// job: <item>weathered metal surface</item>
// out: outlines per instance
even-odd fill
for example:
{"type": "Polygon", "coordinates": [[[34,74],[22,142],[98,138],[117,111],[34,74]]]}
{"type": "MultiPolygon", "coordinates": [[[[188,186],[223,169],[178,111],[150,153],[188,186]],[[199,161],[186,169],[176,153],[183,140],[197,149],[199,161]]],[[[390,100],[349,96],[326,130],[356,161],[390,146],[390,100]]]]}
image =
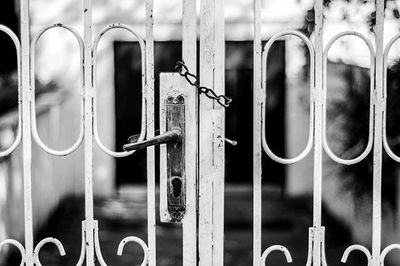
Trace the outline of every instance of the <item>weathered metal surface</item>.
{"type": "MultiPolygon", "coordinates": [[[[166,170],[166,176],[161,183],[161,192],[166,190],[166,194],[160,196],[167,198],[168,219],[163,219],[164,215],[164,211],[161,207],[161,217],[163,222],[180,222],[184,217],[186,209],[186,190],[185,167],[185,102],[183,94],[176,94],[176,89],[171,86],[171,90],[167,92],[166,98],[161,97],[161,119],[162,123],[160,132],[167,131],[157,136],[142,141],[140,135],[130,137],[131,143],[126,144],[122,147],[127,152],[139,150],[157,145],[166,144],[166,157],[162,156],[165,163],[166,159],[166,169],[162,167],[162,171],[166,170]]],[[[164,92],[161,96],[165,96],[164,92]]]]}
{"type": "Polygon", "coordinates": [[[324,228],[321,224],[322,208],[322,178],[323,150],[322,139],[323,119],[322,112],[324,91],[323,93],[323,12],[323,0],[316,0],[314,5],[315,15],[314,41],[315,51],[315,92],[314,99],[315,111],[314,134],[314,140],[313,185],[313,226],[312,231],[313,235],[312,258],[312,265],[326,265],[325,251],[324,246],[324,228]]]}
{"type": "MultiPolygon", "coordinates": [[[[197,265],[198,249],[198,230],[197,226],[198,220],[198,216],[197,212],[198,206],[197,198],[198,193],[197,189],[198,185],[198,119],[198,98],[196,93],[192,90],[191,92],[186,91],[187,95],[185,102],[187,104],[186,111],[186,128],[185,130],[188,143],[185,145],[186,149],[185,167],[186,171],[186,214],[182,223],[183,235],[183,265],[193,266],[197,265]]],[[[182,21],[182,58],[190,70],[196,73],[197,68],[197,56],[193,56],[197,54],[197,29],[196,0],[183,0],[182,21]]]]}
{"type": "Polygon", "coordinates": [[[84,228],[84,235],[81,237],[85,239],[85,260],[87,266],[95,266],[95,245],[94,232],[95,228],[93,200],[93,108],[93,74],[92,61],[93,41],[92,0],[85,0],[83,9],[84,17],[84,92],[85,106],[84,111],[85,134],[84,138],[85,170],[85,219],[83,222],[84,228]]]}
{"type": "Polygon", "coordinates": [[[29,5],[29,0],[20,0],[20,7],[21,12],[20,16],[21,46],[21,73],[18,74],[21,75],[22,97],[22,125],[23,167],[24,197],[24,213],[25,255],[23,256],[23,260],[26,266],[32,266],[34,263],[33,253],[34,249],[33,230],[32,195],[32,151],[31,128],[30,103],[31,99],[30,82],[30,28],[29,5]]]}
{"type": "Polygon", "coordinates": [[[374,98],[375,108],[374,119],[375,123],[373,155],[373,187],[372,194],[373,192],[372,209],[372,257],[369,262],[371,266],[377,266],[385,264],[381,259],[381,234],[382,212],[381,207],[382,185],[382,146],[383,108],[383,74],[384,32],[384,1],[380,0],[376,0],[375,9],[376,7],[376,26],[374,27],[375,35],[376,58],[375,59],[376,66],[375,89],[374,98]]]}
{"type": "MultiPolygon", "coordinates": [[[[185,145],[184,139],[181,139],[176,141],[167,143],[167,186],[168,206],[168,210],[173,222],[180,222],[183,218],[185,214],[186,190],[185,173],[184,164],[185,148],[184,143],[185,145]]],[[[185,109],[184,98],[181,94],[175,97],[171,96],[167,98],[166,102],[167,130],[172,131],[178,129],[182,131],[180,135],[185,136],[184,128],[185,130],[185,109]]]]}
{"type": "MultiPolygon", "coordinates": [[[[199,221],[199,265],[223,265],[224,197],[224,176],[225,128],[225,111],[223,106],[222,106],[201,93],[199,105],[199,221]]],[[[224,10],[224,1],[208,0],[202,0],[200,4],[200,82],[202,86],[209,88],[219,95],[225,95],[225,82],[224,78],[225,68],[225,35],[224,25],[225,21],[224,10]]]]}
{"type": "MultiPolygon", "coordinates": [[[[224,265],[224,224],[225,194],[220,192],[225,190],[225,145],[226,141],[225,134],[225,112],[230,110],[214,100],[212,123],[213,121],[213,170],[215,170],[213,184],[213,241],[213,266],[224,265]]],[[[215,67],[214,72],[214,90],[217,95],[225,95],[225,19],[224,0],[216,0],[214,14],[215,19],[214,32],[215,38],[214,42],[215,47],[214,60],[215,67]]],[[[225,104],[230,103],[230,99],[225,96],[225,104]]]]}
{"type": "Polygon", "coordinates": [[[182,150],[176,149],[167,145],[160,145],[160,218],[162,222],[172,222],[174,218],[170,211],[169,203],[171,203],[168,199],[170,192],[167,185],[178,176],[182,177],[183,185],[182,191],[186,191],[184,201],[184,215],[181,222],[183,226],[183,265],[197,265],[197,258],[196,254],[197,244],[197,237],[196,233],[197,229],[196,219],[197,213],[197,192],[196,188],[197,166],[197,143],[192,140],[197,140],[197,132],[198,128],[197,121],[197,96],[196,91],[177,73],[160,73],[160,128],[161,134],[174,127],[179,125],[184,133],[184,138],[182,138],[182,150]],[[168,149],[172,149],[179,152],[173,156],[181,157],[180,151],[184,153],[182,165],[177,164],[175,170],[171,171],[173,167],[168,160],[168,149]],[[176,112],[168,112],[169,107],[175,109],[176,112]],[[175,118],[171,117],[175,113],[175,118]]]}
{"type": "MultiPolygon", "coordinates": [[[[146,122],[147,137],[150,138],[154,137],[155,123],[155,113],[154,105],[155,107],[154,96],[155,93],[154,88],[154,40],[153,35],[154,29],[153,6],[153,0],[146,0],[145,6],[146,28],[146,47],[145,51],[146,57],[146,69],[145,73],[146,83],[146,116],[147,124],[146,122]]],[[[148,265],[152,266],[156,266],[156,224],[155,199],[156,201],[155,192],[155,152],[154,147],[149,147],[147,150],[147,225],[147,244],[149,256],[148,259],[148,265]]]]}
{"type": "Polygon", "coordinates": [[[263,93],[262,88],[262,63],[261,59],[262,53],[262,45],[261,28],[262,24],[261,20],[262,0],[254,0],[253,12],[254,20],[253,61],[253,266],[261,266],[262,246],[262,177],[262,169],[261,165],[262,161],[261,130],[261,108],[263,99],[262,97],[263,93]]]}

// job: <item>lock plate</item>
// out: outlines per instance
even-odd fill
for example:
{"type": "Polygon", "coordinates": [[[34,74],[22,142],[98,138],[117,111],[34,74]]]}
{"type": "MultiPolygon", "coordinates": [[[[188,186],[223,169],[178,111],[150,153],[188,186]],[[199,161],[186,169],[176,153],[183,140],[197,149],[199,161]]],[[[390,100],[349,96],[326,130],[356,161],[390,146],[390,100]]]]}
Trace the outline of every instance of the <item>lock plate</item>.
{"type": "MultiPolygon", "coordinates": [[[[167,208],[172,222],[177,222],[181,221],[185,213],[186,190],[184,166],[184,139],[180,139],[179,141],[171,142],[166,144],[167,156],[167,208]]],[[[167,131],[179,128],[181,131],[182,136],[185,136],[185,109],[184,98],[182,94],[170,94],[165,101],[166,113],[166,129],[167,131]]]]}
{"type": "Polygon", "coordinates": [[[197,217],[197,120],[197,93],[186,81],[179,73],[160,73],[160,135],[175,129],[172,127],[180,127],[181,133],[181,143],[174,144],[170,143],[160,145],[160,221],[164,223],[182,223],[185,230],[190,230],[191,226],[196,223],[197,217]]]}

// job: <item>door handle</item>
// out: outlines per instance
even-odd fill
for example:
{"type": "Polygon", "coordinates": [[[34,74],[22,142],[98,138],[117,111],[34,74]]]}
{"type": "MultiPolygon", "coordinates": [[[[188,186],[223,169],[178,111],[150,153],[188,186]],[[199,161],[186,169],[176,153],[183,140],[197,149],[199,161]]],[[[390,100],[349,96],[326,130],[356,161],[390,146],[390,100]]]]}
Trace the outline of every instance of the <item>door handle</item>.
{"type": "Polygon", "coordinates": [[[178,142],[182,140],[182,131],[179,127],[175,127],[170,130],[153,138],[139,142],[134,141],[136,140],[135,136],[131,136],[128,140],[129,141],[130,140],[131,142],[122,146],[125,151],[140,150],[144,149],[148,147],[163,144],[170,142],[178,142]]]}
{"type": "Polygon", "coordinates": [[[232,146],[237,146],[238,142],[236,140],[232,140],[227,138],[225,138],[225,143],[226,143],[232,146]]]}

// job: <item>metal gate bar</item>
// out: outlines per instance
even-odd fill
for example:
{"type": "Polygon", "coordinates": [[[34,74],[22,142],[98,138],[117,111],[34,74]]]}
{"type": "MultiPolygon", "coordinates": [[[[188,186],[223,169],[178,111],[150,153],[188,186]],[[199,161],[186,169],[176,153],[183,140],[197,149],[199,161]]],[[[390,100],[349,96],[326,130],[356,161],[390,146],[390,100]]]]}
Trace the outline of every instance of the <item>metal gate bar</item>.
{"type": "MultiPolygon", "coordinates": [[[[198,168],[198,131],[197,127],[198,123],[198,119],[194,119],[190,125],[187,125],[186,133],[192,144],[190,145],[186,145],[186,156],[185,160],[186,168],[186,192],[187,206],[186,215],[182,223],[183,237],[183,265],[194,266],[198,265],[198,232],[197,228],[198,218],[198,202],[197,198],[198,192],[197,184],[198,168]]],[[[182,21],[182,58],[190,70],[194,73],[196,73],[197,65],[197,59],[195,55],[197,54],[197,35],[196,0],[183,0],[182,21]]],[[[188,99],[188,104],[194,106],[192,107],[195,111],[194,117],[198,118],[198,97],[196,93],[194,93],[192,102],[188,99]]]]}
{"type": "Polygon", "coordinates": [[[298,31],[287,31],[276,34],[266,44],[262,53],[261,51],[261,0],[254,0],[254,151],[253,155],[254,165],[254,249],[253,266],[265,265],[268,254],[273,251],[278,250],[284,253],[288,262],[292,261],[290,253],[284,246],[274,245],[261,252],[261,206],[262,202],[261,155],[262,148],[272,160],[282,164],[290,164],[299,162],[307,156],[313,147],[314,152],[313,225],[309,230],[308,258],[305,265],[327,265],[325,253],[325,229],[321,224],[322,192],[322,149],[336,163],[344,165],[352,165],[358,163],[364,159],[373,151],[373,159],[372,242],[372,253],[362,245],[352,245],[345,250],[341,261],[345,263],[350,253],[355,250],[363,252],[367,257],[368,265],[375,266],[384,265],[385,256],[393,249],[400,249],[400,244],[393,244],[388,246],[381,251],[381,222],[382,146],[390,157],[397,162],[400,162],[400,157],[394,154],[387,141],[386,128],[386,100],[387,81],[386,74],[388,53],[393,44],[399,39],[400,35],[394,36],[384,48],[383,38],[384,26],[384,0],[376,0],[375,52],[372,44],[368,38],[357,32],[351,31],[342,32],[334,36],[328,43],[324,49],[322,40],[323,32],[323,0],[316,0],[314,7],[315,15],[314,46],[308,38],[298,31]],[[327,61],[327,55],[331,47],[339,38],[350,35],[361,38],[367,46],[370,54],[370,96],[369,137],[366,147],[361,154],[351,159],[344,159],[335,155],[329,146],[326,135],[327,61]],[[267,61],[269,48],[277,39],[289,35],[296,36],[302,40],[308,48],[310,59],[310,114],[309,137],[305,149],[298,155],[292,158],[282,158],[273,153],[267,143],[265,132],[268,128],[265,106],[267,97],[267,61]]]}
{"type": "MultiPolygon", "coordinates": [[[[146,73],[147,82],[146,91],[146,100],[145,100],[147,108],[146,113],[147,125],[147,138],[153,138],[155,129],[154,120],[155,111],[154,107],[155,103],[154,97],[155,93],[154,82],[154,29],[154,20],[153,16],[154,4],[154,0],[146,0],[145,5],[146,29],[146,73]]],[[[155,211],[156,207],[155,200],[155,148],[150,146],[147,150],[147,212],[148,218],[147,224],[148,236],[147,242],[149,253],[149,258],[148,265],[152,266],[156,266],[156,215],[155,211]]]]}
{"type": "MultiPolygon", "coordinates": [[[[205,94],[200,94],[199,111],[199,179],[198,177],[199,188],[199,265],[203,266],[218,265],[223,265],[224,207],[224,185],[225,121],[225,109],[215,101],[211,101],[205,94]]],[[[224,0],[202,0],[200,10],[200,76],[202,86],[212,88],[216,94],[224,94],[225,88],[225,48],[224,25],[225,20],[224,13],[224,0]]]]}

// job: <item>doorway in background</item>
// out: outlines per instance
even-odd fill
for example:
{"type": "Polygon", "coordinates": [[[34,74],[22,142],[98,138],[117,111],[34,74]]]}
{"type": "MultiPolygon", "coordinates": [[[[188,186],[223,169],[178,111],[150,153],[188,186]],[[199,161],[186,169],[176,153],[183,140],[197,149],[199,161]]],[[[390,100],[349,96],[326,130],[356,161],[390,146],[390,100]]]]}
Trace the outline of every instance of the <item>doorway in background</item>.
{"type": "MultiPolygon", "coordinates": [[[[226,41],[226,95],[232,98],[233,102],[226,112],[226,137],[239,141],[236,147],[226,146],[226,183],[252,183],[252,166],[253,108],[253,43],[249,41],[226,41]]],[[[116,127],[116,147],[119,151],[130,135],[140,132],[141,106],[141,73],[140,50],[137,42],[118,41],[114,43],[116,127]]],[[[284,155],[285,150],[285,44],[282,40],[272,47],[268,68],[268,102],[267,107],[268,125],[275,129],[267,132],[267,137],[272,148],[278,155],[284,155]]],[[[155,88],[156,128],[158,128],[158,101],[159,73],[164,72],[172,72],[177,61],[181,59],[181,41],[169,41],[165,42],[155,42],[155,88]]],[[[116,186],[146,182],[146,150],[136,152],[134,155],[124,158],[116,159],[116,186]]],[[[274,185],[284,188],[285,177],[285,169],[283,165],[278,165],[263,155],[263,169],[269,169],[263,172],[263,179],[265,184],[274,185]]],[[[158,148],[156,147],[156,160],[158,160],[158,148]]]]}

